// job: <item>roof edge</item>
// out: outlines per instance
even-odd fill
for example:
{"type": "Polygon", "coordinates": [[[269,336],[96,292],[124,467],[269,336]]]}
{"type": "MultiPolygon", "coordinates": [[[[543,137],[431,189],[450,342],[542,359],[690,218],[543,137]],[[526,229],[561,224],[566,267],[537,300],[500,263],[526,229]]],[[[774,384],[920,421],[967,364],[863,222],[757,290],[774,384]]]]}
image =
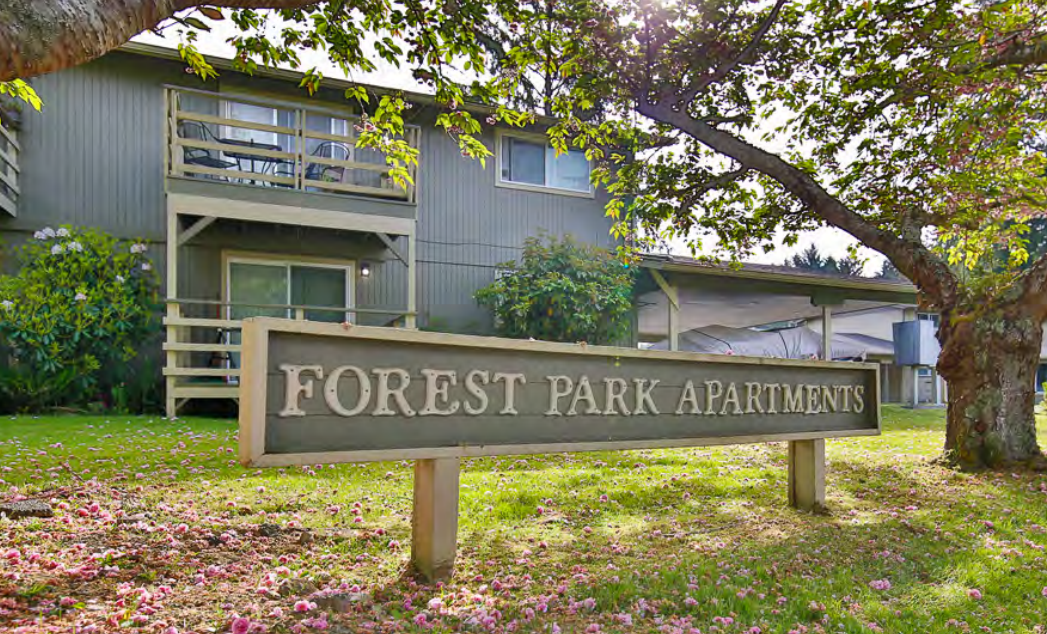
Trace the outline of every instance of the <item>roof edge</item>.
{"type": "Polygon", "coordinates": [[[673,257],[654,254],[644,254],[641,258],[641,267],[673,272],[743,279],[752,279],[835,288],[910,294],[915,298],[919,290],[909,282],[889,282],[868,278],[827,276],[814,273],[794,274],[778,271],[753,270],[743,263],[741,268],[733,268],[725,264],[708,264],[693,260],[681,260],[673,257]]]}
{"type": "MultiPolygon", "coordinates": [[[[325,77],[321,81],[321,88],[326,87],[343,91],[351,87],[362,86],[377,94],[402,94],[413,102],[444,108],[431,94],[361,82],[355,82],[335,77],[325,77]]],[[[203,58],[213,66],[223,70],[241,73],[248,77],[257,76],[295,83],[296,87],[306,75],[302,72],[286,69],[259,66],[254,75],[243,73],[235,68],[232,59],[206,53],[203,58]]],[[[159,45],[132,41],[117,47],[115,51],[144,56],[171,60],[181,62],[182,58],[177,49],[159,45]]],[[[464,105],[467,110],[484,115],[496,113],[496,106],[467,101],[464,105]]],[[[545,115],[535,114],[535,122],[544,125],[555,125],[560,120],[545,115]]]]}

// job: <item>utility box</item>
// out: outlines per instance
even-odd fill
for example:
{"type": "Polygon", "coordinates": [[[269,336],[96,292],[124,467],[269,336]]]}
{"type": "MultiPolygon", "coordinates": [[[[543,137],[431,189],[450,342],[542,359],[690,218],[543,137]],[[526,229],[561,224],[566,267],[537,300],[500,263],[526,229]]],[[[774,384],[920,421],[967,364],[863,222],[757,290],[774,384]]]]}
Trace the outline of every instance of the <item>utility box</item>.
{"type": "Polygon", "coordinates": [[[893,331],[895,364],[905,366],[935,366],[941,350],[940,345],[935,336],[936,327],[933,322],[925,320],[897,322],[893,324],[893,331]]]}

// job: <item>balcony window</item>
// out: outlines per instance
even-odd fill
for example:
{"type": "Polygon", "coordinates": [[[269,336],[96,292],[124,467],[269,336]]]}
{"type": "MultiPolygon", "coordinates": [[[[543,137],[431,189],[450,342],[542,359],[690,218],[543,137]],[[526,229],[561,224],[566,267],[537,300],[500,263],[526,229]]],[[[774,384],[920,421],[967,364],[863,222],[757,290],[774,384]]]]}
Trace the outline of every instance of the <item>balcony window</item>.
{"type": "Polygon", "coordinates": [[[500,136],[500,185],[557,190],[579,194],[591,194],[590,163],[582,151],[572,149],[557,156],[555,150],[543,139],[504,134],[500,136]]]}
{"type": "MultiPolygon", "coordinates": [[[[228,119],[250,123],[256,123],[271,126],[280,126],[280,112],[275,108],[260,106],[253,104],[230,101],[223,101],[224,116],[228,119]]],[[[283,150],[292,150],[289,143],[281,144],[279,136],[276,132],[225,125],[223,129],[223,137],[231,140],[273,145],[280,145],[283,150]]],[[[284,126],[291,124],[289,113],[284,112],[284,126]]],[[[289,134],[286,141],[293,141],[289,134]]]]}

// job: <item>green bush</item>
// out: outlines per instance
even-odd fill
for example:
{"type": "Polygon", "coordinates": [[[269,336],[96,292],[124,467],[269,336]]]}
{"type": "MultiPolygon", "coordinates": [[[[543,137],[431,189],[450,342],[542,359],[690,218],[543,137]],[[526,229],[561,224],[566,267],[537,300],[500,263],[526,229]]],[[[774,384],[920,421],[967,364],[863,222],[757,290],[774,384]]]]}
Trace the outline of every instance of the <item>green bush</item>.
{"type": "Polygon", "coordinates": [[[63,226],[57,230],[49,228],[36,232],[31,240],[17,251],[20,268],[16,275],[0,277],[0,342],[6,348],[11,361],[0,376],[0,395],[9,409],[28,410],[58,405],[83,405],[96,400],[110,401],[102,394],[124,379],[126,363],[134,357],[143,343],[158,331],[158,278],[146,254],[145,243],[125,243],[100,231],[63,226]]]}
{"type": "Polygon", "coordinates": [[[526,241],[521,261],[499,264],[506,272],[493,283],[478,291],[475,296],[480,305],[491,308],[495,315],[496,330],[500,336],[567,342],[586,342],[599,345],[619,342],[628,335],[632,302],[633,273],[631,269],[609,253],[595,247],[579,244],[569,236],[559,240],[552,238],[531,238],[526,241]]]}

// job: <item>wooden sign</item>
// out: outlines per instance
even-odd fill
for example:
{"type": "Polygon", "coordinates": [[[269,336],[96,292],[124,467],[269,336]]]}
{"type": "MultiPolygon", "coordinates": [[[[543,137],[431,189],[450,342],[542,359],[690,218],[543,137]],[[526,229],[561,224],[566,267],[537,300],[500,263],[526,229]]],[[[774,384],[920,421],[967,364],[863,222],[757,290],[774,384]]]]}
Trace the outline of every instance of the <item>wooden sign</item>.
{"type": "Polygon", "coordinates": [[[450,487],[453,470],[454,508],[457,504],[457,458],[476,456],[792,441],[791,461],[804,460],[807,476],[797,477],[791,499],[800,507],[821,503],[824,459],[816,446],[802,441],[879,433],[878,365],[869,364],[751,358],[525,341],[254,317],[243,324],[240,452],[243,465],[260,466],[412,459],[421,461],[415,477],[431,481],[429,494],[416,488],[416,534],[419,513],[434,517],[433,491],[450,487]]]}
{"type": "Polygon", "coordinates": [[[265,319],[245,321],[241,398],[247,434],[242,461],[253,466],[474,456],[700,445],[861,435],[879,433],[876,365],[796,361],[612,348],[451,335],[404,330],[265,319]]]}

